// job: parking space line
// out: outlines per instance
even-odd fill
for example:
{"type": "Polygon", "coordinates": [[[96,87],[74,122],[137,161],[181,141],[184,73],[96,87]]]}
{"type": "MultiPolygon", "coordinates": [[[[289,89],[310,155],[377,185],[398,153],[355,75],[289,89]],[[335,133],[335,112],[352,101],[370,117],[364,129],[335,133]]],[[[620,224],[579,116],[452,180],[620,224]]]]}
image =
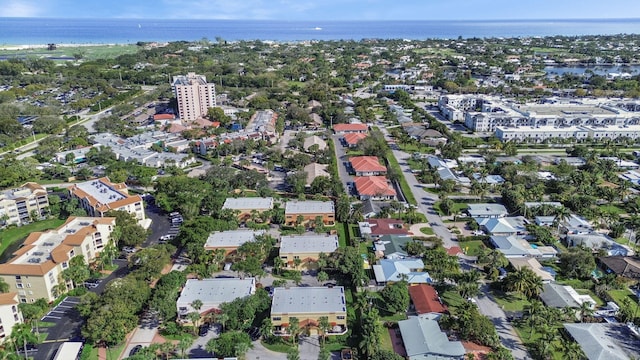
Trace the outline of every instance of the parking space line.
{"type": "Polygon", "coordinates": [[[63,305],[59,305],[55,308],[64,308],[71,309],[75,307],[76,306],[67,306],[63,305]]]}
{"type": "Polygon", "coordinates": [[[48,315],[46,315],[40,320],[43,321],[44,321],[45,318],[57,319],[59,320],[63,318],[61,317],[52,316],[48,315]]]}

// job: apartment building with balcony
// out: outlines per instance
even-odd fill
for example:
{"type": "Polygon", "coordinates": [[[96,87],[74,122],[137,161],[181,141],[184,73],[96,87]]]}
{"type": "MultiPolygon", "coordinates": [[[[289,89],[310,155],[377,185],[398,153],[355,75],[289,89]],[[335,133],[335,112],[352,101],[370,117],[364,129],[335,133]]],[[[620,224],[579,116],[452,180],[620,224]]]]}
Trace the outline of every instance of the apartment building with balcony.
{"type": "Polygon", "coordinates": [[[6,339],[10,338],[14,325],[23,322],[23,317],[18,307],[19,302],[17,292],[11,292],[9,293],[4,293],[0,294],[0,344],[6,341],[6,339]]]}
{"type": "Polygon", "coordinates": [[[278,336],[289,336],[288,328],[293,317],[298,319],[300,328],[305,334],[316,335],[320,332],[319,323],[321,317],[327,316],[330,327],[326,335],[341,335],[347,333],[347,314],[344,287],[340,286],[334,287],[293,287],[289,288],[279,287],[274,289],[271,311],[271,319],[273,327],[273,333],[278,336]]]}
{"type": "Polygon", "coordinates": [[[333,201],[290,201],[285,204],[285,224],[289,226],[298,225],[314,226],[316,218],[321,218],[324,225],[329,226],[333,226],[335,223],[335,209],[333,201]]]}
{"type": "Polygon", "coordinates": [[[75,184],[68,188],[70,196],[78,199],[81,205],[86,211],[89,216],[96,217],[104,217],[107,212],[120,210],[125,211],[132,215],[138,220],[145,220],[144,200],[138,195],[129,195],[126,184],[122,183],[113,183],[106,177],[75,184]]]}
{"type": "Polygon", "coordinates": [[[18,188],[5,190],[0,192],[0,225],[5,225],[14,224],[19,225],[27,223],[31,221],[33,216],[39,217],[43,215],[47,212],[49,205],[47,193],[46,189],[37,183],[29,182],[18,188]]]}
{"type": "Polygon", "coordinates": [[[29,235],[21,248],[14,252],[12,258],[5,263],[0,264],[0,276],[9,286],[10,291],[17,292],[19,303],[33,302],[40,298],[44,298],[52,302],[59,294],[61,290],[57,285],[65,284],[67,288],[72,288],[73,284],[62,279],[61,273],[69,267],[69,259],[79,255],[83,256],[87,264],[93,261],[108,243],[116,222],[115,218],[109,217],[98,218],[94,217],[69,217],[65,223],[56,229],[43,232],[34,232],[29,235]]]}
{"type": "Polygon", "coordinates": [[[173,76],[172,89],[177,100],[179,115],[182,120],[191,121],[206,116],[208,109],[216,106],[216,99],[215,84],[207,82],[206,76],[200,75],[190,72],[186,75],[173,76]]]}

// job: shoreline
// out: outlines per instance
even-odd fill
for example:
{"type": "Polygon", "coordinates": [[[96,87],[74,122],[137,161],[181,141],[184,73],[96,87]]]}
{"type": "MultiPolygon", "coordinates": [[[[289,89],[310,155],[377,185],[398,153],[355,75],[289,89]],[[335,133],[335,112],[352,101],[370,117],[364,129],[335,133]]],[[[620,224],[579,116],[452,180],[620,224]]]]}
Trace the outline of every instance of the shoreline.
{"type": "MultiPolygon", "coordinates": [[[[71,43],[55,43],[56,47],[59,48],[87,47],[115,46],[126,46],[137,45],[134,43],[71,43]]],[[[11,44],[0,44],[0,50],[17,51],[23,50],[38,49],[47,49],[49,44],[25,44],[21,45],[11,44]]]]}

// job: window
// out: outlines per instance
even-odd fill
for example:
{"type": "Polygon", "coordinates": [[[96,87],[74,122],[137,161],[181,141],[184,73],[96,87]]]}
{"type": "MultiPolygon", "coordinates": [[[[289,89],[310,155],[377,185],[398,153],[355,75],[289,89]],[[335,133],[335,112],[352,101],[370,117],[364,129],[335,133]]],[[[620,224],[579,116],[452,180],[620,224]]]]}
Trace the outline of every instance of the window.
{"type": "Polygon", "coordinates": [[[21,276],[17,275],[19,276],[15,276],[16,281],[17,280],[21,280],[21,276]]]}
{"type": "Polygon", "coordinates": [[[281,317],[272,317],[272,321],[281,321],[281,317]]]}
{"type": "Polygon", "coordinates": [[[62,264],[62,268],[64,269],[68,268],[68,264],[67,262],[63,262],[62,264]]]}
{"type": "Polygon", "coordinates": [[[338,320],[344,320],[345,318],[345,316],[340,315],[336,317],[338,320]]]}
{"type": "Polygon", "coordinates": [[[16,286],[17,288],[22,289],[23,288],[23,284],[21,283],[17,283],[16,286]]]}

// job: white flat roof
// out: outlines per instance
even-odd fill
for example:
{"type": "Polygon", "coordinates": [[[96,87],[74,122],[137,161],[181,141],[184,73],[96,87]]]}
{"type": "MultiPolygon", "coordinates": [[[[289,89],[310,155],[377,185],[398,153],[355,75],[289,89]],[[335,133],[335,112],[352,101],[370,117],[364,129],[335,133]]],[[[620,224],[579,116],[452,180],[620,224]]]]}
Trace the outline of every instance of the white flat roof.
{"type": "Polygon", "coordinates": [[[334,252],[339,246],[338,235],[293,235],[291,236],[281,236],[280,254],[293,253],[323,253],[328,254],[334,252]]]}
{"type": "Polygon", "coordinates": [[[333,201],[290,201],[285,204],[285,213],[305,214],[306,213],[310,214],[325,213],[334,213],[334,205],[333,201]]]}
{"type": "Polygon", "coordinates": [[[250,241],[254,241],[256,236],[266,233],[264,230],[241,230],[234,230],[215,232],[211,233],[207,239],[204,247],[238,247],[245,243],[250,241]]]}
{"type": "Polygon", "coordinates": [[[223,209],[235,209],[239,210],[248,209],[264,210],[273,208],[273,197],[260,198],[262,197],[243,197],[241,198],[227,198],[224,203],[223,209]]]}
{"type": "Polygon", "coordinates": [[[230,302],[238,298],[248,296],[252,294],[255,288],[255,278],[249,278],[240,279],[236,278],[210,278],[201,280],[195,279],[188,279],[177,301],[177,305],[186,304],[190,304],[194,301],[199,300],[206,304],[220,304],[226,302],[230,302]]]}
{"type": "Polygon", "coordinates": [[[346,302],[344,293],[344,289],[341,285],[332,288],[326,287],[300,287],[282,288],[284,287],[275,288],[273,298],[271,311],[272,315],[289,313],[289,315],[307,313],[346,313],[346,302]]]}
{"type": "Polygon", "coordinates": [[[103,204],[108,204],[127,198],[126,195],[98,179],[93,180],[75,184],[78,188],[94,198],[95,198],[98,203],[103,204]]]}

